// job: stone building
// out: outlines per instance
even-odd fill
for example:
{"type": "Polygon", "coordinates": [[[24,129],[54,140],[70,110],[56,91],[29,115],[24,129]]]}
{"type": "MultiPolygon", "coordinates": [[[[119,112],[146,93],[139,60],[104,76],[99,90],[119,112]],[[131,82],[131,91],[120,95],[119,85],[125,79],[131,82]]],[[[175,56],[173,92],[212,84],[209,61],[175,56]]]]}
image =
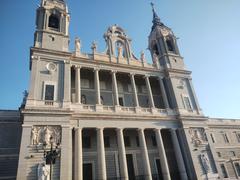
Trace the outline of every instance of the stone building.
{"type": "Polygon", "coordinates": [[[60,154],[52,168],[52,179],[70,180],[113,179],[135,180],[140,179],[153,180],[162,179],[166,180],[225,179],[238,179],[240,175],[240,120],[212,119],[205,116],[201,110],[193,88],[191,73],[185,68],[183,59],[179,51],[176,38],[172,30],[163,24],[153,8],[153,22],[149,37],[149,49],[151,53],[152,63],[148,63],[143,52],[138,60],[131,50],[131,41],[122,28],[116,25],[110,26],[104,34],[107,47],[106,52],[99,52],[96,43],[92,43],[92,53],[88,54],[81,51],[81,39],[75,38],[75,49],[72,53],[69,49],[69,23],[70,17],[66,3],[62,0],[42,0],[41,4],[36,13],[36,30],[34,36],[34,44],[30,51],[30,66],[31,76],[29,92],[25,105],[20,109],[23,120],[21,141],[17,174],[17,180],[24,180],[37,179],[39,164],[46,162],[43,157],[44,149],[50,149],[51,144],[59,146],[60,154]]]}

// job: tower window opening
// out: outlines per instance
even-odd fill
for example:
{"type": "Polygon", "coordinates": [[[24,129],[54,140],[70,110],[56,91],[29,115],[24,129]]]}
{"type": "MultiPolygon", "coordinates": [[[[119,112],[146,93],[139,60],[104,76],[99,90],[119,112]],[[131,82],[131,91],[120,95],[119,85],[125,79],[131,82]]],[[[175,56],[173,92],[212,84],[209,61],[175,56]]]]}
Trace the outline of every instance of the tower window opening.
{"type": "Polygon", "coordinates": [[[153,53],[156,53],[154,54],[159,55],[159,52],[157,44],[156,43],[153,47],[153,53]]]}
{"type": "Polygon", "coordinates": [[[167,39],[166,42],[168,50],[169,51],[174,52],[175,51],[173,43],[171,39],[167,39]]]}
{"type": "Polygon", "coordinates": [[[59,29],[59,19],[57,15],[52,14],[51,16],[50,14],[49,20],[48,27],[56,29],[59,29]]]}

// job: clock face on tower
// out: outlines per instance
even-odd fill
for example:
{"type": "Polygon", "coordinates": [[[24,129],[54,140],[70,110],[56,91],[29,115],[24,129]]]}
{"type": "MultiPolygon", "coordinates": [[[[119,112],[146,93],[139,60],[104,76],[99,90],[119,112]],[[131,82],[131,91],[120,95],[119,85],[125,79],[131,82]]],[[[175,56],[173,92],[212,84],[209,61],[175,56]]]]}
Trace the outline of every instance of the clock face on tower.
{"type": "Polygon", "coordinates": [[[168,29],[164,28],[163,29],[162,27],[161,32],[163,35],[164,36],[168,36],[170,33],[168,29]]]}

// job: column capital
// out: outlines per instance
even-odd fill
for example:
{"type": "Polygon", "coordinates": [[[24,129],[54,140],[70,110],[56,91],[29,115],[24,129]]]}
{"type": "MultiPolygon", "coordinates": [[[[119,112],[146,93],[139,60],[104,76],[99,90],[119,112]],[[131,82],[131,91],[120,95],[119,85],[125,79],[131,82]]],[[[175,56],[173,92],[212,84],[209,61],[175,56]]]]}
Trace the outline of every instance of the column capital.
{"type": "Polygon", "coordinates": [[[81,65],[74,65],[72,66],[76,69],[81,69],[81,65]]]}
{"type": "Polygon", "coordinates": [[[115,70],[111,70],[112,75],[113,74],[115,74],[119,71],[115,70]]]}
{"type": "Polygon", "coordinates": [[[96,129],[97,131],[104,130],[104,127],[97,127],[96,129]]]}
{"type": "Polygon", "coordinates": [[[84,128],[78,127],[74,127],[74,129],[73,127],[74,131],[82,130],[84,128]]]}
{"type": "Polygon", "coordinates": [[[146,79],[148,79],[150,76],[151,75],[145,74],[144,77],[146,79]]]}
{"type": "Polygon", "coordinates": [[[135,76],[136,74],[137,73],[131,72],[130,71],[129,76],[135,76]]]}
{"type": "Polygon", "coordinates": [[[164,77],[160,76],[158,76],[158,80],[163,80],[164,77]]]}
{"type": "Polygon", "coordinates": [[[96,71],[100,71],[100,68],[98,67],[94,67],[93,70],[96,71]]]}
{"type": "Polygon", "coordinates": [[[138,128],[137,131],[139,132],[140,131],[144,131],[146,129],[142,128],[138,128]]]}
{"type": "Polygon", "coordinates": [[[119,131],[123,131],[125,129],[123,128],[117,128],[114,130],[119,131]]]}
{"type": "Polygon", "coordinates": [[[64,60],[64,64],[70,64],[70,60],[64,60]]]}
{"type": "Polygon", "coordinates": [[[154,128],[153,130],[156,132],[161,131],[162,128],[154,128]]]}

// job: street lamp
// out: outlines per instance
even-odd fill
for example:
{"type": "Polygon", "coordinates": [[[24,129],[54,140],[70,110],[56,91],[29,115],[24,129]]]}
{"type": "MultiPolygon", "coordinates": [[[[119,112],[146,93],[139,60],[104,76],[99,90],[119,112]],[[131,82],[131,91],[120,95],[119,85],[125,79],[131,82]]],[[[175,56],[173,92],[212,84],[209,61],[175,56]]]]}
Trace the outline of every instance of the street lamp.
{"type": "Polygon", "coordinates": [[[50,180],[52,180],[52,165],[55,164],[56,160],[56,158],[60,156],[59,146],[59,142],[57,145],[54,150],[53,145],[54,141],[52,135],[50,138],[50,144],[51,146],[50,151],[45,150],[47,149],[47,144],[45,143],[43,144],[44,152],[44,157],[46,160],[46,164],[49,165],[50,165],[50,180]]]}

